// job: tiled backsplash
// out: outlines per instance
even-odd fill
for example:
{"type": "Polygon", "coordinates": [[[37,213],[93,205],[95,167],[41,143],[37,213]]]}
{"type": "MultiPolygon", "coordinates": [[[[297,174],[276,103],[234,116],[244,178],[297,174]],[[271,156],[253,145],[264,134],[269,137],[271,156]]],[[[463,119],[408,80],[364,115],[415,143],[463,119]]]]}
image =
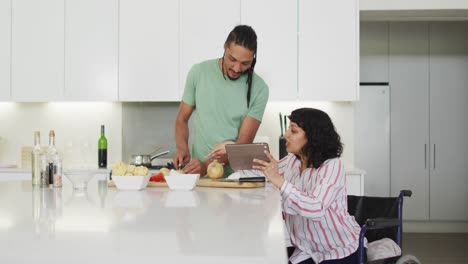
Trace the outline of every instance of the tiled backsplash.
{"type": "MultiPolygon", "coordinates": [[[[41,143],[45,146],[48,142],[48,131],[53,128],[56,133],[56,144],[59,151],[63,156],[65,166],[85,166],[89,167],[96,166],[97,160],[97,141],[99,137],[101,123],[106,126],[106,136],[109,143],[108,162],[110,166],[120,160],[128,161],[132,154],[146,154],[156,147],[161,144],[172,153],[161,158],[171,158],[175,151],[174,128],[179,102],[168,103],[156,102],[134,103],[70,102],[61,103],[0,103],[0,164],[14,164],[21,165],[21,146],[33,146],[34,130],[41,130],[41,143]]],[[[289,114],[292,110],[302,107],[313,107],[321,109],[329,113],[345,145],[343,159],[347,169],[353,168],[354,164],[353,148],[354,144],[353,135],[353,103],[313,102],[270,102],[267,106],[263,120],[257,135],[262,141],[268,141],[273,156],[278,157],[278,140],[280,133],[280,127],[278,113],[289,114]]]]}

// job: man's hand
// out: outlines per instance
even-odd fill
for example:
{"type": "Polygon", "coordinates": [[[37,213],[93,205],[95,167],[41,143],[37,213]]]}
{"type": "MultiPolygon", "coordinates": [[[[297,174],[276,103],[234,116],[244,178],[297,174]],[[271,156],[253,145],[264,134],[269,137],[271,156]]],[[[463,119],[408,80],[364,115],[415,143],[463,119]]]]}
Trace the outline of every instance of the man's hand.
{"type": "Polygon", "coordinates": [[[221,163],[226,164],[228,164],[228,160],[227,158],[225,146],[228,144],[235,144],[235,142],[231,141],[227,141],[225,142],[219,143],[204,157],[210,159],[214,159],[221,163]]]}
{"type": "Polygon", "coordinates": [[[190,154],[188,150],[179,150],[179,148],[173,158],[173,163],[175,168],[178,169],[182,168],[183,167],[188,163],[189,163],[191,158],[190,154]]]}
{"type": "Polygon", "coordinates": [[[198,173],[202,176],[205,176],[207,172],[207,162],[202,162],[198,159],[194,158],[196,159],[192,159],[184,168],[184,173],[189,174],[194,174],[198,173]]]}

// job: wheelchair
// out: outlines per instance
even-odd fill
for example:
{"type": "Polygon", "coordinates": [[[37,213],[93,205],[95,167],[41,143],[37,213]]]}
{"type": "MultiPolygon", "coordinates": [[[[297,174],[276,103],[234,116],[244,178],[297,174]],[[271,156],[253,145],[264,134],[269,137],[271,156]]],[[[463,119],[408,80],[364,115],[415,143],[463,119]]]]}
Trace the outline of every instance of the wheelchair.
{"type": "Polygon", "coordinates": [[[403,232],[402,223],[402,216],[403,198],[412,196],[412,191],[408,190],[402,190],[398,197],[373,197],[348,195],[348,210],[349,214],[354,216],[356,220],[361,227],[358,252],[359,264],[374,264],[403,263],[407,264],[412,263],[421,263],[414,257],[409,255],[405,256],[400,255],[374,260],[367,261],[366,258],[364,243],[366,237],[369,244],[370,243],[384,238],[392,239],[402,250],[402,238],[403,232]]]}

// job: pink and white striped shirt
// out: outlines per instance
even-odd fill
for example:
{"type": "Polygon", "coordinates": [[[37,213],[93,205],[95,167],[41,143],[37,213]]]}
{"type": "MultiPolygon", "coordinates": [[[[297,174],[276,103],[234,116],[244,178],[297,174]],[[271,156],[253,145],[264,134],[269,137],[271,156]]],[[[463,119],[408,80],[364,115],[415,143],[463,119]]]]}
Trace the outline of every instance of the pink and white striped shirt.
{"type": "Polygon", "coordinates": [[[289,260],[294,264],[310,258],[319,263],[325,260],[340,259],[348,256],[357,251],[360,228],[353,216],[349,215],[347,208],[347,197],[345,172],[341,160],[337,158],[326,160],[318,169],[308,168],[300,174],[301,161],[291,154],[281,160],[279,164],[280,175],[284,176],[285,181],[281,188],[282,207],[286,225],[292,243],[296,248],[289,260]]]}

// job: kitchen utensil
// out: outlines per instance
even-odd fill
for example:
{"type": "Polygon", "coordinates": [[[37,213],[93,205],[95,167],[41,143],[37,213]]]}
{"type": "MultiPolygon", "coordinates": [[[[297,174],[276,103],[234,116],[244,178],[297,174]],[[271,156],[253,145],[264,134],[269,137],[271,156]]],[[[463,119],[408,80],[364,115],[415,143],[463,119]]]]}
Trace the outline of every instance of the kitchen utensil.
{"type": "Polygon", "coordinates": [[[231,182],[265,182],[266,180],[266,178],[264,177],[242,177],[238,179],[213,179],[214,181],[231,182]]]}
{"type": "Polygon", "coordinates": [[[66,171],[63,173],[66,177],[72,184],[74,189],[86,189],[89,181],[96,175],[99,174],[107,174],[107,171],[103,170],[96,171],[94,170],[86,170],[82,169],[84,170],[70,170],[66,171]]]}
{"type": "Polygon", "coordinates": [[[287,125],[287,115],[284,115],[284,133],[285,135],[288,128],[287,125]]]}
{"type": "Polygon", "coordinates": [[[241,182],[233,181],[235,182],[229,181],[219,181],[207,178],[203,178],[203,179],[198,180],[196,184],[199,187],[204,187],[225,188],[257,188],[264,187],[266,183],[264,182],[266,181],[260,182],[241,182]]]}
{"type": "Polygon", "coordinates": [[[171,151],[167,150],[156,154],[152,156],[148,155],[132,155],[131,159],[130,164],[137,166],[143,166],[150,167],[151,165],[151,161],[156,158],[164,155],[169,153],[171,151]]]}
{"type": "Polygon", "coordinates": [[[146,155],[151,155],[155,153],[157,151],[158,151],[164,147],[164,145],[160,145],[158,146],[146,155]]]}
{"type": "Polygon", "coordinates": [[[282,115],[283,114],[279,113],[280,125],[281,130],[281,134],[280,137],[283,137],[283,126],[282,123],[283,125],[282,121],[283,123],[282,119],[282,115]]]}

